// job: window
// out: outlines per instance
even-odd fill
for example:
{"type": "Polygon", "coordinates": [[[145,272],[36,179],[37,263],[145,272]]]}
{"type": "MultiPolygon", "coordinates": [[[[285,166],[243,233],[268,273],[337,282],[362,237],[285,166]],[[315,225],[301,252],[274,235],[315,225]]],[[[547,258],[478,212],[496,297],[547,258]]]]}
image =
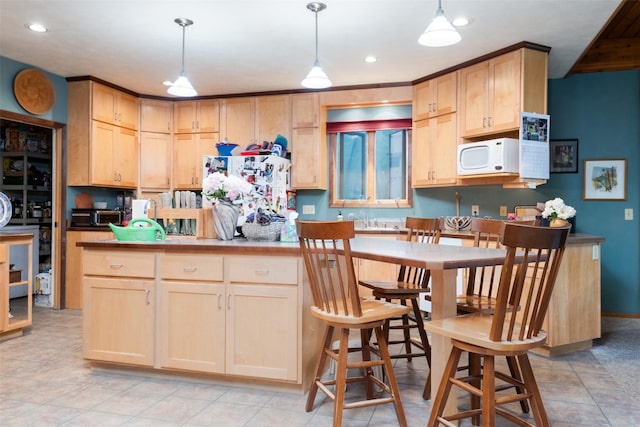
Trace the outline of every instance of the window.
{"type": "Polygon", "coordinates": [[[327,135],[331,154],[330,195],[332,207],[410,207],[412,199],[409,183],[409,151],[411,139],[411,118],[393,118],[392,119],[351,121],[327,121],[327,135]]]}

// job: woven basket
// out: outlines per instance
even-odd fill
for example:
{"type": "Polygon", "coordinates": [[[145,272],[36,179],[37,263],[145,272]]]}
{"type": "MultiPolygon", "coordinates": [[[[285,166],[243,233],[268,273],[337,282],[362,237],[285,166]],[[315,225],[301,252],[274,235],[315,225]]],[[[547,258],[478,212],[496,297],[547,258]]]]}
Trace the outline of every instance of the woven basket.
{"type": "Polygon", "coordinates": [[[267,225],[262,225],[258,223],[246,223],[242,225],[242,232],[248,240],[259,241],[275,241],[279,240],[283,223],[281,222],[273,222],[267,225]]]}

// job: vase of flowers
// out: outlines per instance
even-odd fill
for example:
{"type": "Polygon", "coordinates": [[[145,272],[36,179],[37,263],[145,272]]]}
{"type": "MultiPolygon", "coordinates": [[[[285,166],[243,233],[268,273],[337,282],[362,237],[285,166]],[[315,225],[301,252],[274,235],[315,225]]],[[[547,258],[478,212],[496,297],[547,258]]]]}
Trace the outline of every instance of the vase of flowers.
{"type": "Polygon", "coordinates": [[[557,198],[545,202],[545,207],[542,213],[542,217],[548,220],[550,227],[559,227],[567,225],[569,218],[575,217],[576,211],[572,206],[566,205],[562,198],[557,198]]]}
{"type": "Polygon", "coordinates": [[[206,200],[213,202],[213,222],[218,240],[229,240],[233,239],[238,224],[239,210],[238,206],[233,203],[237,200],[239,200],[251,191],[252,185],[240,177],[233,175],[228,176],[220,172],[216,172],[207,176],[203,182],[203,189],[202,193],[206,200]]]}

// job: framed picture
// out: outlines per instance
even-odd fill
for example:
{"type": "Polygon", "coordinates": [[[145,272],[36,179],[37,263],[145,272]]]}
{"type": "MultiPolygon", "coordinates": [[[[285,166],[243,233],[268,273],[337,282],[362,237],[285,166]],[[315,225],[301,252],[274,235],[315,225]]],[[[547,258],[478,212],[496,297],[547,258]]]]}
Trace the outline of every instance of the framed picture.
{"type": "Polygon", "coordinates": [[[564,139],[562,140],[551,140],[549,147],[549,171],[553,173],[578,173],[578,139],[564,139]]]}
{"type": "Polygon", "coordinates": [[[626,200],[626,177],[627,159],[584,159],[584,200],[626,200]]]}
{"type": "Polygon", "coordinates": [[[287,195],[287,210],[296,210],[297,206],[296,205],[296,191],[292,190],[288,190],[286,191],[287,195]]]}

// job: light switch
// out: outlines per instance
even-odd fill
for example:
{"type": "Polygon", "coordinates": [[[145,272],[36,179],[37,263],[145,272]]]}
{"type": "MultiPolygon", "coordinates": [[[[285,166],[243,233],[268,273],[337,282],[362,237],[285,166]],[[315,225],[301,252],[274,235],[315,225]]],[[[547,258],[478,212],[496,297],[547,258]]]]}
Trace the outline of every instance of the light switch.
{"type": "Polygon", "coordinates": [[[315,205],[303,205],[303,212],[301,213],[305,214],[314,215],[315,213],[315,205]]]}
{"type": "Polygon", "coordinates": [[[626,208],[624,211],[624,219],[627,220],[633,220],[633,209],[631,208],[626,208]]]}

